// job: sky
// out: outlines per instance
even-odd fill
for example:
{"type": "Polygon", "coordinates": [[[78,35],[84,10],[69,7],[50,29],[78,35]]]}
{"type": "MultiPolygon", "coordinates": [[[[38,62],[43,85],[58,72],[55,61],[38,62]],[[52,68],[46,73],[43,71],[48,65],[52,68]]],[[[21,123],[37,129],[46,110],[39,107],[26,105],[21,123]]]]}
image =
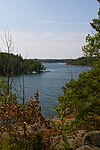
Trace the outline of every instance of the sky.
{"type": "MultiPolygon", "coordinates": [[[[83,56],[82,47],[85,43],[85,38],[88,33],[93,34],[93,30],[90,25],[90,23],[93,19],[98,17],[98,14],[97,16],[99,6],[97,1],[95,0],[0,0],[0,35],[4,40],[5,29],[7,30],[8,29],[12,36],[12,38],[15,44],[14,45],[13,53],[16,54],[21,54],[23,58],[28,58],[35,59],[33,58],[43,59],[50,58],[65,59],[78,58],[83,56]]],[[[6,47],[3,42],[1,38],[0,39],[0,47],[1,51],[6,51],[6,47]]]]}

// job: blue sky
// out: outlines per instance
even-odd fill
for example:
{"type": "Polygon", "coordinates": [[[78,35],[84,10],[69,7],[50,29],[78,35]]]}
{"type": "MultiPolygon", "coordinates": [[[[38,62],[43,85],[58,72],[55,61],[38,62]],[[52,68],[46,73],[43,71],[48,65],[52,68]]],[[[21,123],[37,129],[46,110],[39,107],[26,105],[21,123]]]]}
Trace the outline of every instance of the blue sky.
{"type": "MultiPolygon", "coordinates": [[[[77,58],[84,55],[83,54],[81,48],[85,43],[85,38],[88,33],[92,33],[92,29],[91,28],[90,23],[92,19],[97,17],[98,7],[98,2],[95,0],[0,0],[0,34],[3,38],[4,32],[4,28],[8,27],[16,44],[15,43],[14,49],[14,53],[21,53],[24,58],[26,57],[31,58],[77,58]]],[[[4,52],[5,48],[1,39],[0,40],[0,47],[4,52]]]]}

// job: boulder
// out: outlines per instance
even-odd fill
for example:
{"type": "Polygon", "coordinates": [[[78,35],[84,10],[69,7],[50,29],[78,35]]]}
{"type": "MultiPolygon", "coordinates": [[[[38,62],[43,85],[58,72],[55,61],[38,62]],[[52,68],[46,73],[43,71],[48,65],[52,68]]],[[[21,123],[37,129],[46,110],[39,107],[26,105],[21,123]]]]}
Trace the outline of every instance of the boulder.
{"type": "Polygon", "coordinates": [[[77,150],[100,150],[100,148],[95,147],[91,147],[87,145],[83,145],[83,146],[76,149],[77,150]]]}
{"type": "Polygon", "coordinates": [[[83,137],[82,145],[87,145],[91,147],[94,146],[100,148],[100,131],[89,131],[91,132],[87,132],[83,137]]]}

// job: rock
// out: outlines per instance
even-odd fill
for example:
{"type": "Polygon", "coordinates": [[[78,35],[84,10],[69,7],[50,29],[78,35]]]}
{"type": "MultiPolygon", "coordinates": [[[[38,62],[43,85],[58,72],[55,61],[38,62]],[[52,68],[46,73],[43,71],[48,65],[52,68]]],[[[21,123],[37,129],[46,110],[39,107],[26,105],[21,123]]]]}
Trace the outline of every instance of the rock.
{"type": "Polygon", "coordinates": [[[78,150],[100,150],[100,148],[95,147],[91,147],[87,145],[83,145],[82,147],[75,149],[78,150]]]}
{"type": "Polygon", "coordinates": [[[100,131],[92,131],[88,132],[84,135],[82,143],[84,145],[88,145],[92,147],[93,146],[100,148],[100,131]]]}

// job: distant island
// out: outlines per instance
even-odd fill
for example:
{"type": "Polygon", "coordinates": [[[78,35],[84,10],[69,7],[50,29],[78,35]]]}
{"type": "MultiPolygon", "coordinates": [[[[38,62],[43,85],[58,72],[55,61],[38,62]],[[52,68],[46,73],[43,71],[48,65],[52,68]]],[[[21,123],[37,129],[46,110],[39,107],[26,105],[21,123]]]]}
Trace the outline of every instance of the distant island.
{"type": "Polygon", "coordinates": [[[3,76],[8,76],[19,75],[25,73],[23,74],[35,73],[39,73],[44,72],[46,68],[44,66],[39,60],[35,59],[23,59],[22,56],[17,54],[18,55],[15,55],[11,53],[7,53],[1,52],[0,55],[0,75],[3,76]]]}
{"type": "Polygon", "coordinates": [[[42,63],[63,63],[67,65],[73,65],[80,66],[78,65],[83,66],[89,66],[94,65],[92,64],[96,61],[96,57],[79,57],[81,58],[73,59],[37,59],[42,63]]]}

